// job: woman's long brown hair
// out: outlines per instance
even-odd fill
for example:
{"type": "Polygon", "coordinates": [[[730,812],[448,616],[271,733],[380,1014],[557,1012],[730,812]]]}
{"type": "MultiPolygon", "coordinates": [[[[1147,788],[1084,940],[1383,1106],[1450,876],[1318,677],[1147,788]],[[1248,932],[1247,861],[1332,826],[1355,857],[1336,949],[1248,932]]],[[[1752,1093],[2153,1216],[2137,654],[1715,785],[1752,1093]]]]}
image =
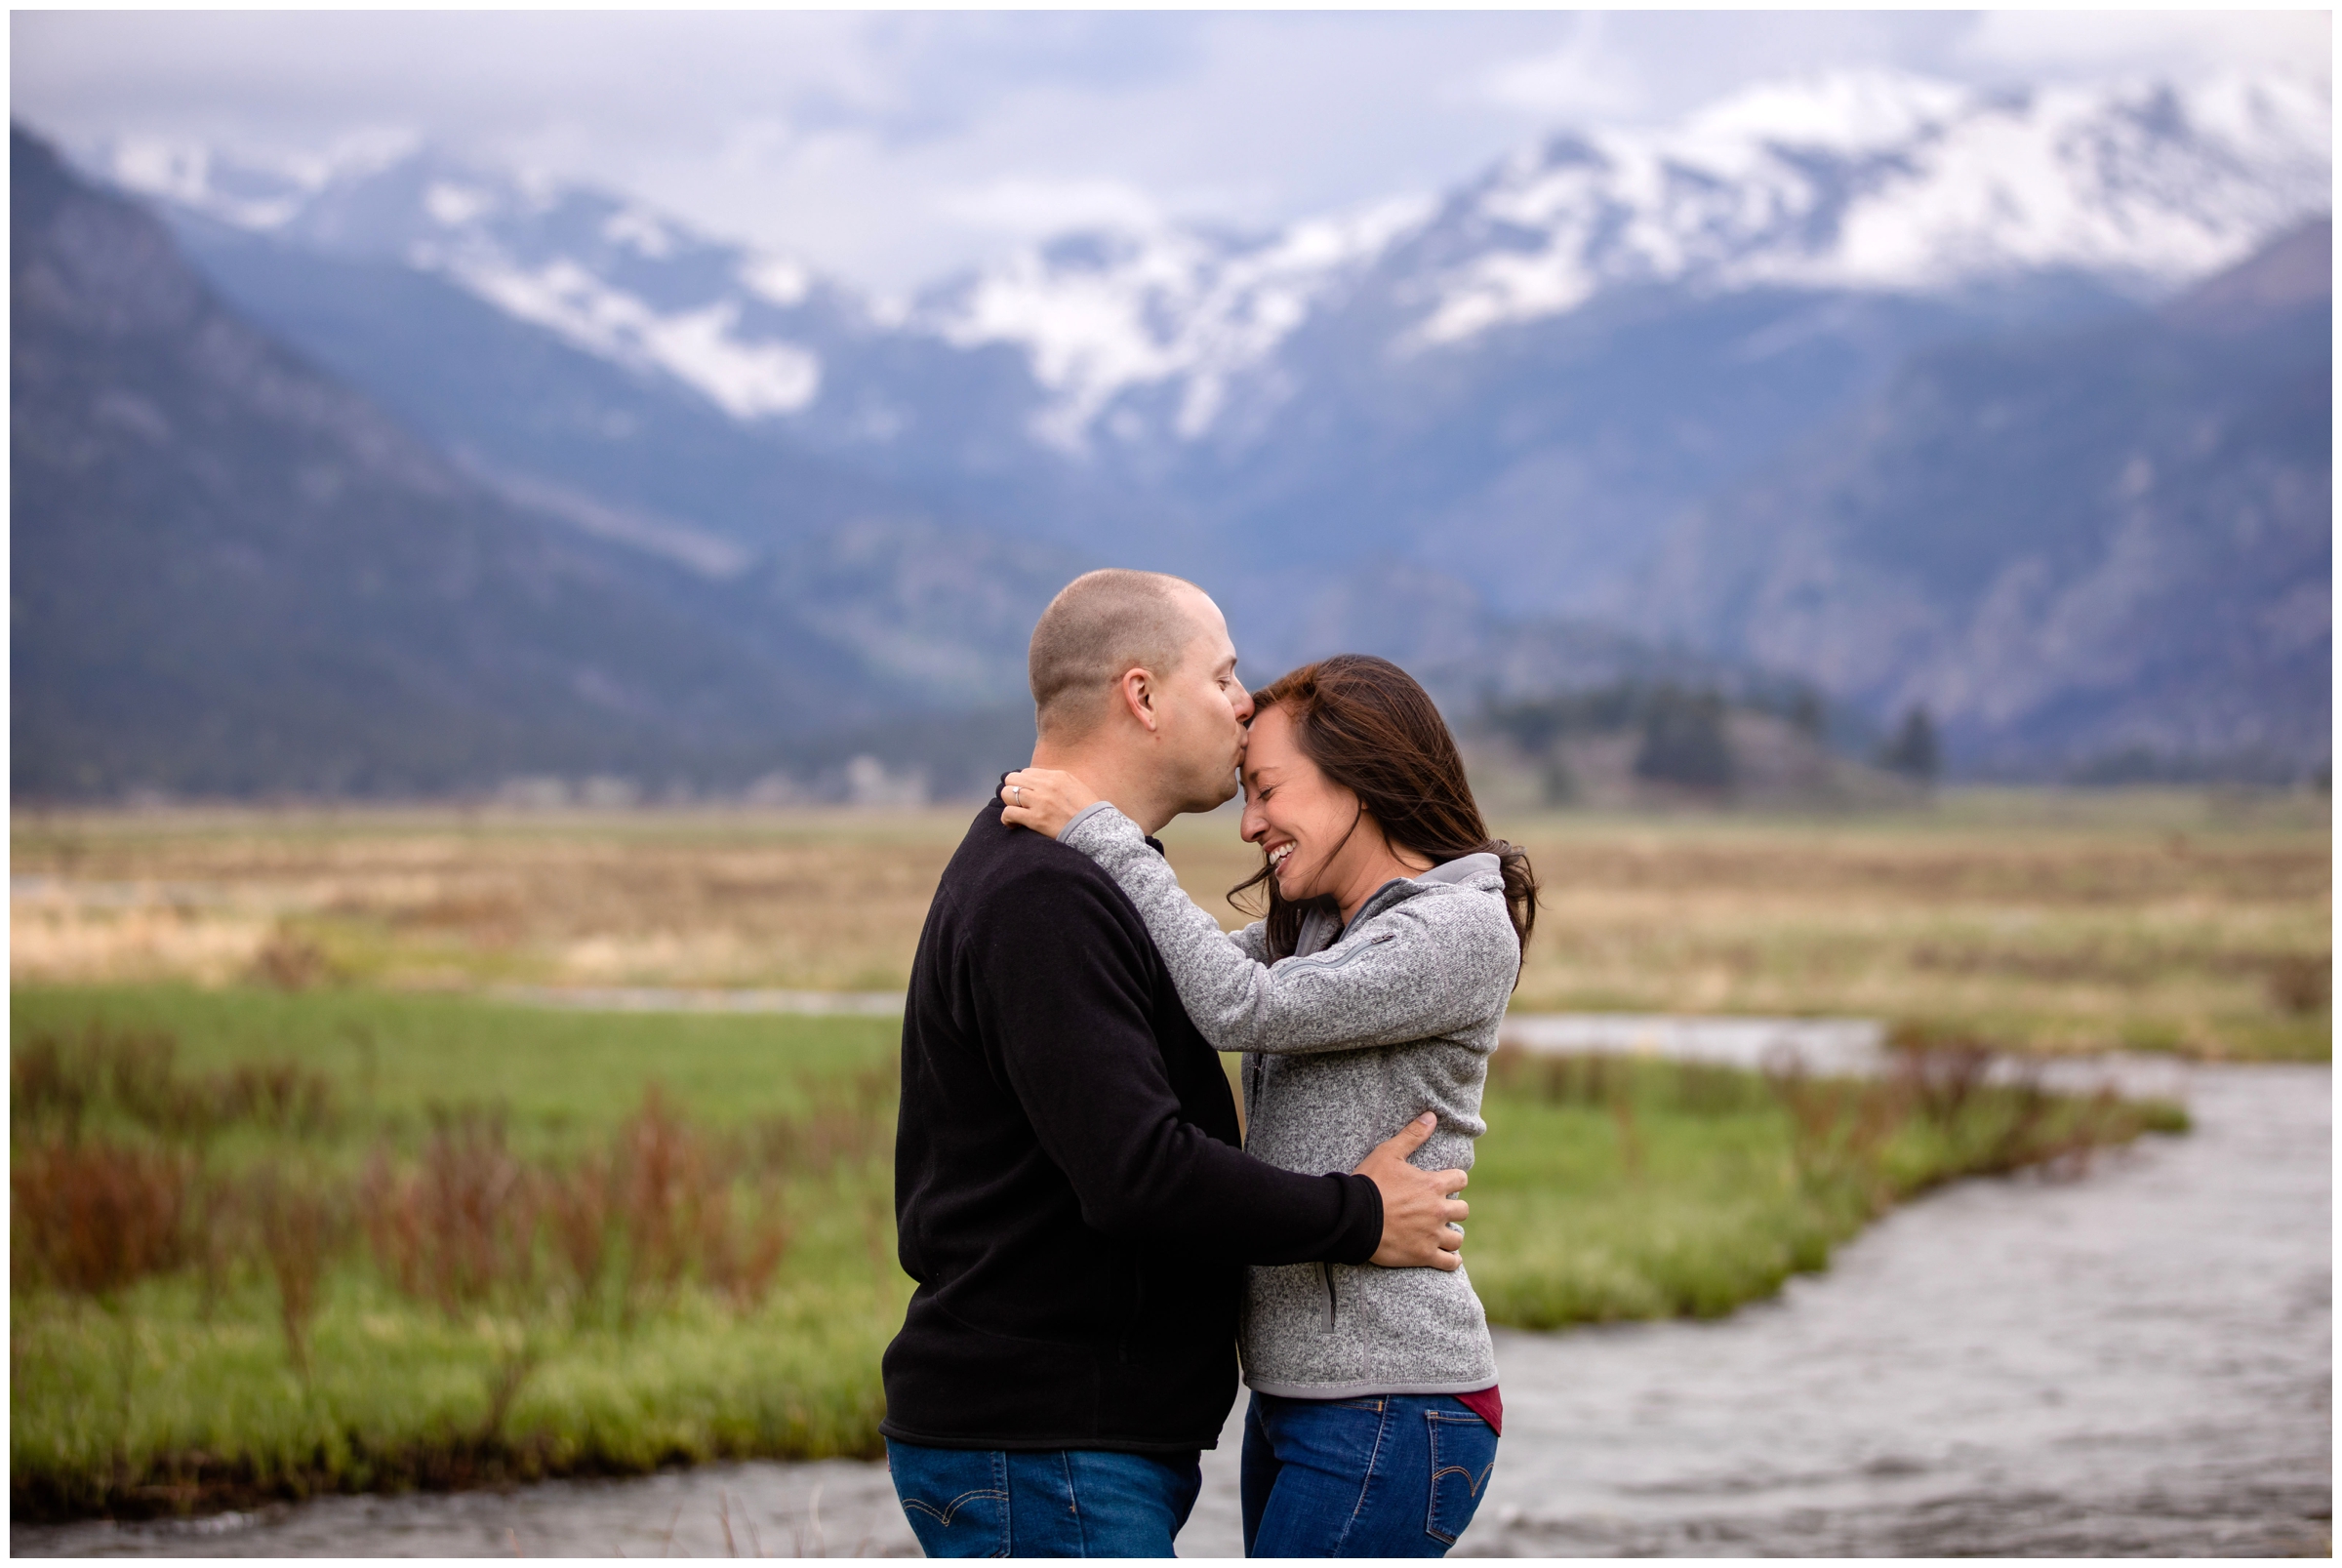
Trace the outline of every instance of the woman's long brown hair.
{"type": "MultiPolygon", "coordinates": [[[[1298,747],[1329,780],[1353,791],[1393,846],[1441,864],[1477,852],[1493,853],[1500,859],[1508,912],[1523,951],[1535,924],[1538,885],[1526,853],[1512,844],[1489,837],[1451,733],[1427,692],[1397,664],[1371,655],[1341,655],[1298,668],[1252,695],[1257,714],[1276,705],[1288,711],[1298,747]]],[[[1269,865],[1230,892],[1231,902],[1265,884],[1268,947],[1272,959],[1290,955],[1297,946],[1303,917],[1312,905],[1329,905],[1330,898],[1289,903],[1278,893],[1269,865]]]]}

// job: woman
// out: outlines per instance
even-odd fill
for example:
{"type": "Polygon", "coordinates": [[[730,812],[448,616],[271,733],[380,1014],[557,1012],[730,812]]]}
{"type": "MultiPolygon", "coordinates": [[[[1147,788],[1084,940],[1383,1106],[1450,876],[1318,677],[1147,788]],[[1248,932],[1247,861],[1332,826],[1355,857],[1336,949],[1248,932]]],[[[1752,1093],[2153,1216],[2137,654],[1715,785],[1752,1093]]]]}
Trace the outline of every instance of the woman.
{"type": "MultiPolygon", "coordinates": [[[[1248,1151],[1293,1171],[1349,1170],[1393,1128],[1429,1109],[1438,1127],[1415,1159],[1427,1168],[1470,1168],[1488,1063],[1535,916],[1536,882],[1523,853],[1487,835],[1451,735],[1426,692],[1393,663],[1368,656],[1342,656],[1298,669],[1257,694],[1243,767],[1243,837],[1264,851],[1264,868],[1236,892],[1267,884],[1267,917],[1231,936],[1190,899],[1136,824],[1067,773],[1029,769],[1008,775],[1004,821],[1054,835],[1107,868],[1145,919],[1195,1025],[1217,1048],[1242,1051],[1248,1151]]],[[[1485,1315],[1464,1270],[1312,1264],[1250,1268],[1240,1339],[1246,1380],[1254,1391],[1245,1426],[1241,1483],[1246,1552],[1258,1556],[1443,1555],[1472,1518],[1492,1467],[1503,1414],[1485,1315]]]]}

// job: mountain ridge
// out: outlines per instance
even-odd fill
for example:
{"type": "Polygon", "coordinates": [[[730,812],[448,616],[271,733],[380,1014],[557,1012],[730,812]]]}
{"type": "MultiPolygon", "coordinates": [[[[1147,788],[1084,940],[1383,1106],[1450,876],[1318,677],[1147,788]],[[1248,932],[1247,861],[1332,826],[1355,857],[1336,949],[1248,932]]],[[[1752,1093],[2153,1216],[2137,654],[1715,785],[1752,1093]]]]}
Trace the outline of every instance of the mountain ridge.
{"type": "Polygon", "coordinates": [[[2321,220],[2152,313],[2041,340],[1988,340],[1917,356],[1876,399],[1677,522],[1644,595],[1667,610],[1658,623],[1710,651],[1798,673],[1877,712],[1927,706],[1964,766],[2002,774],[2044,765],[2080,772],[2119,752],[2297,778],[2331,760],[2331,224],[2321,220]]]}
{"type": "MultiPolygon", "coordinates": [[[[1279,667],[1350,643],[1497,663],[1519,676],[1518,628],[1577,624],[1832,683],[1879,726],[1915,701],[1944,705],[1957,758],[2017,771],[2072,765],[2050,723],[1963,702],[1958,686],[2004,678],[1980,631],[1934,677],[1885,680],[1877,647],[1744,638],[1743,587],[1681,575],[1688,518],[1777,513],[1813,500],[1780,474],[1855,451],[1864,423],[1930,385],[1942,419],[1988,418],[2008,389],[1944,367],[1981,360],[2056,384],[2060,366],[2006,346],[2179,330],[2160,302],[2326,199],[2325,103],[2276,79],[1983,94],[1877,73],[1751,92],[1659,131],[1569,133],[1527,148],[1443,195],[1250,235],[1173,229],[1071,236],[886,306],[789,260],[696,235],[638,203],[490,174],[426,148],[273,187],[218,160],[198,178],[148,160],[181,240],[238,307],[397,412],[505,498],[782,615],[884,679],[938,679],[954,648],[976,673],[947,684],[967,703],[1012,691],[1013,639],[996,614],[972,610],[941,643],[922,635],[924,528],[992,543],[932,552],[962,564],[970,604],[1025,602],[1050,571],[1100,560],[1181,572],[1220,597],[1252,662],[1279,667]],[[839,563],[883,535],[899,581],[839,563]],[[1932,271],[1901,271],[1917,233],[1932,271]]],[[[1970,585],[1871,578],[1874,619],[1936,616],[1970,585]]],[[[1952,572],[1965,524],[1922,490],[1907,496],[1899,522],[1952,572]]],[[[2190,483],[2249,507],[2250,443],[2215,454],[2190,483]]],[[[2294,297],[2233,294],[2189,304],[2205,322],[2282,317],[2294,297]]],[[[2042,485],[2084,514],[2101,503],[2043,470],[2042,485]]],[[[2021,562],[2027,542],[1998,536],[1996,572],[2021,562]]],[[[1762,537],[1820,539],[1773,518],[1762,537]]]]}
{"type": "Polygon", "coordinates": [[[75,180],[41,142],[12,133],[12,784],[20,798],[88,798],[151,787],[195,794],[390,795],[482,789],[527,773],[614,774],[695,789],[819,764],[839,734],[1000,701],[1022,664],[999,654],[1070,571],[1062,557],[955,532],[915,515],[869,515],[712,575],[603,539],[491,488],[352,392],[244,322],[187,266],[155,218],[75,180]],[[857,590],[860,616],[837,618],[843,588],[857,590]]]}
{"type": "Polygon", "coordinates": [[[1669,281],[1720,290],[1762,286],[1928,292],[2056,268],[2118,275],[2149,293],[2219,270],[2330,200],[2330,105],[2284,74],[1989,92],[1886,70],[1849,70],[1744,88],[1662,129],[1566,131],[1514,153],[1437,201],[1396,196],[1242,239],[1176,227],[1063,236],[986,270],[930,285],[907,309],[882,305],[792,258],[706,238],[631,199],[497,176],[428,148],[297,180],[189,149],[174,157],[138,143],[115,148],[108,173],[126,187],[249,229],[343,254],[400,255],[609,357],[663,367],[743,419],[800,414],[819,402],[829,361],[853,336],[905,332],[964,347],[999,342],[1016,347],[1052,402],[1030,416],[1034,438],[1076,452],[1124,392],[1179,382],[1164,434],[1192,441],[1211,427],[1234,379],[1262,365],[1314,305],[1404,245],[1422,247],[1424,290],[1393,340],[1414,349],[1463,342],[1495,326],[1564,314],[1608,287],[1669,281]]]}

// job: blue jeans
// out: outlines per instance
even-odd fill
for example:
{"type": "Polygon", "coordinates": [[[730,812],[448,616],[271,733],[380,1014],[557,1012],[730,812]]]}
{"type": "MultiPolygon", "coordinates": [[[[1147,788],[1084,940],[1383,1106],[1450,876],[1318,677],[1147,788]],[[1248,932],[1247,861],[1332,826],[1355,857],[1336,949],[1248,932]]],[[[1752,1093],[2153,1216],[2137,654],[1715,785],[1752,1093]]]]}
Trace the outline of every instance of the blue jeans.
{"type": "Polygon", "coordinates": [[[1241,1497],[1246,1556],[1256,1557],[1443,1557],[1473,1518],[1492,1470],[1499,1438],[1483,1420],[1452,1396],[1384,1395],[1339,1400],[1295,1399],[1254,1393],[1247,1415],[1241,1460],[1241,1497]]]}
{"type": "Polygon", "coordinates": [[[1202,1480],[1195,1451],[1170,1458],[1096,1450],[999,1451],[938,1449],[888,1440],[888,1463],[899,1500],[927,1557],[1037,1556],[1168,1557],[1198,1494],[1202,1480]]]}

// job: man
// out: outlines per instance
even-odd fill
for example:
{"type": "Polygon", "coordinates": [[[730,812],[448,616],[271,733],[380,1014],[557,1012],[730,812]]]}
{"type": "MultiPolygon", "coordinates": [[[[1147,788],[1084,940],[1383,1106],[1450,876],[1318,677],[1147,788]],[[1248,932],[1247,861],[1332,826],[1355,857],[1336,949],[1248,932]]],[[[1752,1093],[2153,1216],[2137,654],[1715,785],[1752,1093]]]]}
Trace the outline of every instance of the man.
{"type": "MultiPolygon", "coordinates": [[[[1199,1451],[1214,1444],[1236,1392],[1235,1319],[1244,1265],[1316,1261],[1454,1268],[1463,1172],[1423,1172],[1405,1162],[1432,1130],[1426,1117],[1379,1147],[1353,1174],[1296,1175],[1243,1155],[1233,1102],[1217,1056],[1191,1025],[1135,908],[1087,856],[1001,821],[998,797],[980,813],[942,879],[917,948],[906,1009],[896,1178],[900,1259],[918,1286],[884,1364],[890,1467],[905,1510],[928,1555],[1167,1555],[1200,1487],[1199,1451]]],[[[1213,809],[1233,794],[1251,707],[1219,609],[1194,585],[1157,574],[1104,570],[1075,580],[1035,625],[1029,661],[1039,735],[1032,765],[1073,771],[1151,834],[1179,813],[1213,809]]]]}

